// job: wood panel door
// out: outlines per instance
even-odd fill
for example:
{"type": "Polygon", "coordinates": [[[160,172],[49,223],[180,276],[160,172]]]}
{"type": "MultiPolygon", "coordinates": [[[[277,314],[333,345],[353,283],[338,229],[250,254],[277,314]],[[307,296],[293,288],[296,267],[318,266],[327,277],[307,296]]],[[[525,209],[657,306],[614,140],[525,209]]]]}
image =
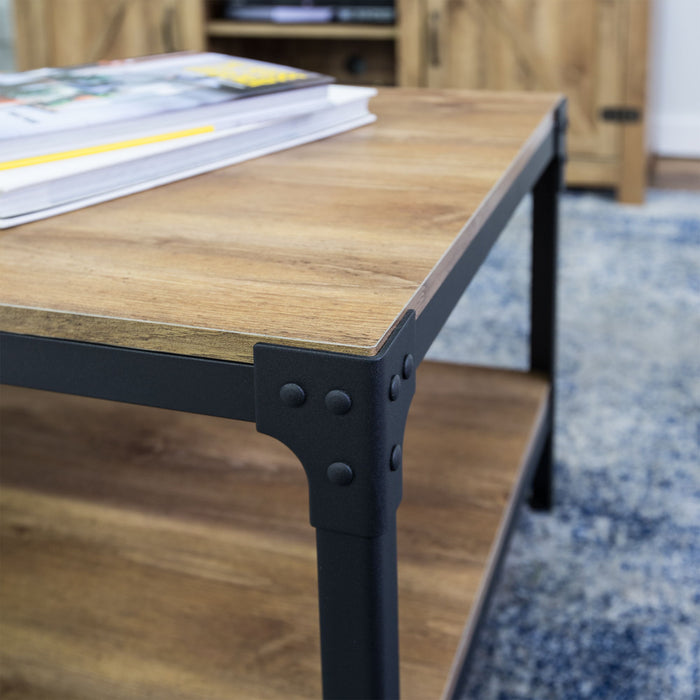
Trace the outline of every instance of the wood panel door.
{"type": "Polygon", "coordinates": [[[17,71],[47,66],[62,66],[181,50],[202,50],[204,46],[204,25],[203,8],[200,0],[15,0],[16,52],[17,71]]]}
{"type": "Polygon", "coordinates": [[[402,84],[479,89],[564,92],[568,96],[570,121],[568,148],[570,157],[569,180],[581,184],[599,184],[623,187],[626,176],[625,149],[641,152],[633,161],[638,172],[632,174],[637,192],[628,195],[627,199],[641,198],[643,187],[643,122],[647,0],[404,0],[401,6],[402,13],[399,80],[402,84]],[[634,125],[604,118],[604,109],[618,109],[612,115],[631,114],[618,108],[635,109],[641,117],[634,125]],[[638,129],[631,140],[626,132],[630,127],[638,129]]]}

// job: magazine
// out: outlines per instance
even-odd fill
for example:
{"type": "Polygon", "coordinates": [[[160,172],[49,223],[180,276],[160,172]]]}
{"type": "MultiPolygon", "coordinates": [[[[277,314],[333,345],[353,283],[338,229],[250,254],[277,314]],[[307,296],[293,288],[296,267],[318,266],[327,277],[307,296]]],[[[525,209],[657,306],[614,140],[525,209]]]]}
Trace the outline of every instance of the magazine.
{"type": "Polygon", "coordinates": [[[100,149],[78,156],[28,163],[0,173],[0,228],[7,228],[129,194],[287,148],[323,138],[370,123],[375,119],[369,111],[369,99],[377,93],[371,88],[331,85],[328,89],[327,101],[322,108],[304,113],[226,129],[207,128],[171,139],[153,141],[107,150],[100,149]]]}
{"type": "Polygon", "coordinates": [[[125,132],[132,138],[171,130],[184,129],[202,122],[211,123],[218,128],[231,128],[241,124],[258,122],[262,115],[278,110],[277,116],[307,111],[321,105],[327,98],[327,85],[334,80],[327,76],[282,65],[213,53],[179,53],[122,60],[68,68],[46,68],[18,73],[0,74],[0,169],[5,161],[43,154],[49,150],[62,151],[98,144],[125,132]]]}

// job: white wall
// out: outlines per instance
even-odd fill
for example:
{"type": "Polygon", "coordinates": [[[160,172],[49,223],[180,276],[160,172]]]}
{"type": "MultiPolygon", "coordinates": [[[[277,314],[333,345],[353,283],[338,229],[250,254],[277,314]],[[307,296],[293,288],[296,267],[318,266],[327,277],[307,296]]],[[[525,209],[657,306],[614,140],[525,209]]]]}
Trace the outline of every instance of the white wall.
{"type": "Polygon", "coordinates": [[[651,10],[650,64],[648,108],[648,143],[650,152],[669,157],[700,157],[700,0],[654,0],[651,10]]]}

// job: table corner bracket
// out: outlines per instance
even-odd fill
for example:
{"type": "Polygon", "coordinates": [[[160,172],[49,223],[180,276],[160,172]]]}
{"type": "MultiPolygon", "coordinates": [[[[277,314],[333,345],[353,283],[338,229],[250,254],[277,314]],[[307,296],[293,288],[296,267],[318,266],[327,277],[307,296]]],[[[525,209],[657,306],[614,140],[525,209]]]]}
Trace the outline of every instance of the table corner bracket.
{"type": "Polygon", "coordinates": [[[364,537],[377,537],[385,531],[395,516],[402,494],[402,443],[407,415],[415,390],[415,315],[411,310],[402,320],[376,356],[361,356],[262,343],[256,344],[254,352],[256,430],[277,439],[291,449],[302,463],[309,485],[311,523],[314,527],[364,537]]]}

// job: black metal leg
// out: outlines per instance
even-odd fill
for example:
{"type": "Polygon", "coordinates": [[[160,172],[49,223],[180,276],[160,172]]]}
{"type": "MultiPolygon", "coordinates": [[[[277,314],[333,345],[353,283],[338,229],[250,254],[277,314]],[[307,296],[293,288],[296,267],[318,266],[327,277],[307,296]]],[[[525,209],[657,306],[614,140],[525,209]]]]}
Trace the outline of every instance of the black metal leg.
{"type": "Polygon", "coordinates": [[[555,132],[557,143],[556,154],[543,173],[533,189],[533,204],[532,227],[533,237],[532,256],[530,370],[546,374],[551,383],[550,409],[547,416],[547,438],[533,478],[530,506],[539,510],[549,510],[552,504],[552,475],[554,419],[554,385],[556,374],[556,298],[557,284],[558,202],[563,174],[563,135],[566,125],[566,115],[562,111],[558,116],[558,128],[555,132]]]}
{"type": "Polygon", "coordinates": [[[396,531],[395,522],[383,535],[371,538],[361,537],[317,529],[318,575],[324,698],[353,700],[399,698],[398,607],[397,596],[396,531]]]}
{"type": "Polygon", "coordinates": [[[317,547],[322,672],[324,699],[395,700],[399,697],[398,612],[396,537],[396,511],[401,499],[402,478],[401,449],[406,419],[415,387],[414,359],[415,325],[413,314],[407,315],[378,356],[365,358],[262,344],[255,347],[256,424],[259,431],[274,436],[293,450],[303,465],[308,479],[311,523],[317,530],[317,547]]]}
{"type": "Polygon", "coordinates": [[[553,500],[552,468],[553,448],[551,431],[543,447],[543,451],[533,476],[531,487],[531,492],[529,502],[531,509],[544,511],[551,509],[553,500]]]}
{"type": "Polygon", "coordinates": [[[558,195],[560,179],[560,169],[559,158],[554,158],[540,178],[533,190],[533,207],[532,222],[533,236],[532,259],[530,362],[531,369],[552,376],[555,369],[556,282],[558,217],[558,195]]]}

